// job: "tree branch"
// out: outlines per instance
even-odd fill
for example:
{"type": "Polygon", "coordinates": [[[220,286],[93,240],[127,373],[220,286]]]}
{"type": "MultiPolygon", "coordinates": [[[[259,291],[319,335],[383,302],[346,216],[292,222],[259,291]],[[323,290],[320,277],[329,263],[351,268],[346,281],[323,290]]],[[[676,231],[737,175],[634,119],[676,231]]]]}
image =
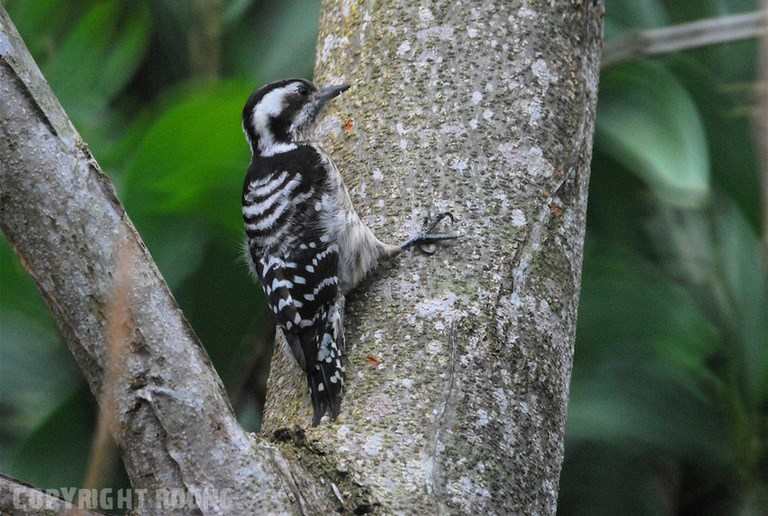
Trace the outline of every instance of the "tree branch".
{"type": "Polygon", "coordinates": [[[768,32],[768,11],[759,11],[751,13],[713,18],[662,28],[637,32],[607,43],[603,54],[602,67],[606,68],[622,62],[641,57],[664,54],[682,50],[758,37],[768,32]]]}
{"type": "MultiPolygon", "coordinates": [[[[108,394],[115,437],[134,488],[148,489],[147,504],[152,507],[155,488],[182,487],[191,492],[226,491],[228,503],[243,514],[297,513],[306,508],[324,512],[330,507],[323,499],[333,496],[329,487],[322,488],[268,443],[250,439],[236,422],[221,383],[200,343],[179,309],[151,257],[116,196],[111,181],[101,170],[48,86],[4,9],[0,6],[0,227],[37,285],[97,400],[108,394]],[[128,274],[124,295],[127,311],[121,331],[109,331],[107,321],[110,304],[114,297],[117,255],[124,249],[128,274]],[[123,336],[118,345],[122,357],[113,382],[107,382],[109,334],[123,336]]],[[[198,507],[204,514],[232,514],[226,507],[198,507]]],[[[190,509],[159,511],[165,514],[189,514],[190,509]]]]}
{"type": "MultiPolygon", "coordinates": [[[[315,72],[318,85],[347,82],[352,85],[320,123],[323,146],[330,151],[344,177],[359,213],[383,239],[394,244],[417,230],[426,212],[453,211],[463,238],[432,257],[408,255],[381,271],[348,300],[345,324],[348,357],[346,391],[338,421],[308,430],[303,438],[305,463],[310,471],[339,471],[347,480],[340,493],[349,509],[374,507],[382,513],[549,514],[555,513],[579,290],[588,180],[600,61],[602,2],[475,2],[467,0],[347,2],[324,1],[315,72]]],[[[265,430],[304,425],[311,419],[305,380],[293,361],[276,351],[269,380],[265,430]]]]}
{"type": "Polygon", "coordinates": [[[80,516],[100,516],[100,513],[79,509],[73,504],[34,488],[24,483],[4,475],[0,474],[0,514],[23,514],[27,516],[59,516],[63,515],[80,516]]]}

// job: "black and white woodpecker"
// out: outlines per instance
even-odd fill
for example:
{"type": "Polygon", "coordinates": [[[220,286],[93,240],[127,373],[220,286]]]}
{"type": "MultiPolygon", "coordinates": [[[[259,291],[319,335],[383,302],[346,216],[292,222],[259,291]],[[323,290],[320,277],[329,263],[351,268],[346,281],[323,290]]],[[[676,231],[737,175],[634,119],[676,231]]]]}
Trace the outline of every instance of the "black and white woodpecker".
{"type": "Polygon", "coordinates": [[[340,400],[344,379],[344,296],[376,267],[380,260],[394,256],[406,249],[457,237],[450,234],[431,234],[438,222],[449,214],[441,214],[423,233],[401,245],[389,245],[379,240],[357,215],[337,167],[330,158],[311,138],[311,129],[319,113],[328,102],[348,89],[348,85],[330,86],[318,90],[312,83],[297,78],[270,83],[252,93],[243,110],[243,128],[252,152],[252,158],[244,183],[242,199],[242,210],[247,238],[248,263],[262,285],[269,305],[295,359],[306,373],[314,412],[313,425],[317,425],[326,412],[334,419],[340,411],[340,400]]]}

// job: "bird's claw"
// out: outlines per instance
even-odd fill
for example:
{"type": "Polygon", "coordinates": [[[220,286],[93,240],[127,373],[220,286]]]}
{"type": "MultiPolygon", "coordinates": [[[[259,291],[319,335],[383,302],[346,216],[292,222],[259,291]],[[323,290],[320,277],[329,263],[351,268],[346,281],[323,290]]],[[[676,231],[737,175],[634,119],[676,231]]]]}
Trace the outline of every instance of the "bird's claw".
{"type": "Polygon", "coordinates": [[[455,223],[455,218],[451,212],[442,212],[436,216],[434,221],[430,226],[430,220],[429,216],[426,216],[423,221],[423,227],[425,227],[424,234],[431,234],[443,219],[449,218],[451,223],[455,223]]]}
{"type": "Polygon", "coordinates": [[[423,223],[423,229],[419,236],[412,239],[402,246],[402,250],[414,246],[427,255],[431,255],[435,254],[436,250],[435,244],[440,241],[450,240],[459,238],[459,234],[449,233],[432,233],[442,221],[447,218],[454,224],[455,218],[451,212],[442,212],[435,217],[434,221],[430,221],[430,217],[425,217],[423,223]]]}

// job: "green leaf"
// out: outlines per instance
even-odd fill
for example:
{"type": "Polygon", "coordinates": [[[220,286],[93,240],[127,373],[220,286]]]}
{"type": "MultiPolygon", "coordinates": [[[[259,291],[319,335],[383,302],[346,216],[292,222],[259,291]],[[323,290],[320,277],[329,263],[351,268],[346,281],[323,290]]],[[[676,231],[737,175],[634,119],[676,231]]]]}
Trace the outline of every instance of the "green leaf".
{"type": "Polygon", "coordinates": [[[596,141],[601,150],[636,174],[652,188],[658,198],[671,205],[684,206],[699,206],[708,198],[710,169],[707,144],[702,122],[697,109],[688,93],[673,76],[661,66],[648,63],[635,63],[612,69],[601,82],[596,137],[596,141]]]}
{"type": "MultiPolygon", "coordinates": [[[[754,128],[746,116],[739,116],[734,113],[748,111],[753,101],[755,66],[749,66],[749,74],[739,77],[740,84],[731,84],[710,56],[702,52],[693,52],[678,57],[669,63],[674,66],[675,75],[683,81],[688,91],[692,94],[705,122],[705,130],[709,141],[718,143],[710,146],[710,155],[712,175],[712,190],[724,192],[730,200],[736,203],[756,229],[760,226],[761,214],[758,139],[754,138],[754,128]]],[[[747,52],[734,47],[735,52],[742,52],[725,61],[754,61],[755,52],[747,52]]],[[[733,45],[717,46],[730,49],[733,45]]]]}
{"type": "Polygon", "coordinates": [[[148,47],[151,23],[149,8],[142,2],[132,2],[119,29],[115,33],[111,48],[107,51],[101,68],[101,72],[94,85],[95,94],[99,97],[110,101],[124,88],[136,71],[148,47]]]}
{"type": "Polygon", "coordinates": [[[65,401],[34,431],[17,451],[9,472],[12,476],[42,488],[56,488],[81,485],[89,457],[92,431],[96,415],[87,387],[82,387],[65,401]]]}
{"type": "Polygon", "coordinates": [[[569,407],[568,434],[570,439],[622,446],[628,445],[648,451],[662,450],[673,456],[693,457],[699,455],[713,462],[727,463],[727,427],[715,394],[719,383],[709,369],[708,362],[717,350],[718,340],[712,326],[703,316],[693,298],[652,265],[593,236],[585,263],[574,369],[569,407]]]}
{"type": "Polygon", "coordinates": [[[60,42],[51,58],[42,66],[45,76],[70,116],[78,127],[92,127],[108,103],[127,83],[135,71],[147,47],[150,19],[146,5],[142,2],[133,3],[123,11],[118,1],[98,2],[81,17],[77,24],[60,42]]]}
{"type": "Polygon", "coordinates": [[[57,407],[63,397],[67,396],[81,384],[80,376],[69,352],[58,336],[49,312],[32,280],[4,238],[0,239],[0,471],[6,471],[10,452],[20,439],[38,425],[57,407]]]}
{"type": "Polygon", "coordinates": [[[575,371],[569,404],[568,433],[571,439],[617,445],[630,445],[649,452],[662,451],[672,457],[689,458],[721,465],[728,464],[729,457],[727,425],[723,413],[715,403],[701,397],[700,393],[692,389],[684,371],[657,361],[618,357],[600,366],[575,371]]]}
{"type": "Polygon", "coordinates": [[[660,360],[685,368],[696,380],[708,380],[710,375],[706,362],[718,348],[718,336],[713,326],[704,316],[695,300],[685,288],[677,284],[654,265],[641,259],[628,248],[621,248],[592,234],[588,245],[583,277],[582,294],[577,333],[577,361],[581,364],[600,364],[619,356],[625,357],[630,353],[637,360],[660,360]]]}
{"type": "Polygon", "coordinates": [[[143,237],[166,281],[172,289],[176,289],[184,280],[197,271],[203,259],[205,245],[212,236],[211,232],[205,223],[195,223],[189,219],[181,217],[158,216],[139,220],[140,227],[143,237]]]}
{"type": "Polygon", "coordinates": [[[250,92],[247,86],[237,83],[226,83],[180,95],[180,98],[165,109],[148,129],[125,173],[123,197],[130,213],[137,218],[162,215],[182,215],[202,218],[229,230],[238,237],[242,230],[239,199],[244,175],[249,164],[249,152],[242,133],[241,124],[242,107],[250,92]]]}
{"type": "MultiPolygon", "coordinates": [[[[58,407],[61,402],[82,384],[79,373],[68,350],[58,337],[47,315],[41,320],[14,309],[17,302],[20,306],[23,299],[13,299],[14,305],[7,306],[6,292],[3,287],[3,305],[0,309],[0,414],[0,471],[7,472],[7,465],[18,442],[44,421],[58,407]]],[[[34,290],[32,300],[40,302],[38,294],[34,290]]]]}
{"type": "Polygon", "coordinates": [[[67,395],[77,388],[81,382],[76,366],[66,347],[59,339],[51,325],[43,324],[5,307],[0,313],[0,401],[16,407],[16,412],[14,424],[20,428],[28,430],[35,426],[67,395]]]}
{"type": "Polygon", "coordinates": [[[6,310],[12,308],[28,317],[41,321],[51,321],[47,308],[41,298],[33,280],[24,268],[21,262],[4,237],[0,239],[0,310],[6,310]]]}
{"type": "Polygon", "coordinates": [[[751,406],[759,410],[768,399],[768,281],[761,262],[761,244],[751,228],[739,211],[729,204],[722,212],[718,213],[715,220],[719,269],[728,292],[727,301],[731,306],[727,307],[733,315],[732,330],[736,336],[740,366],[736,374],[743,382],[751,406]]]}
{"type": "Polygon", "coordinates": [[[104,104],[93,106],[100,100],[93,97],[93,85],[100,79],[104,56],[110,44],[110,37],[115,27],[119,13],[118,2],[102,2],[93,6],[59,44],[52,58],[43,65],[43,72],[58,97],[71,117],[80,116],[89,111],[102,108],[104,104]]]}
{"type": "Polygon", "coordinates": [[[650,234],[658,250],[665,258],[665,267],[687,287],[709,318],[717,323],[723,335],[722,351],[728,358],[730,374],[725,378],[735,389],[744,394],[749,407],[757,408],[768,396],[768,319],[765,315],[768,304],[768,282],[761,265],[760,245],[754,231],[737,208],[728,200],[722,198],[718,208],[706,211],[660,208],[650,226],[650,234]]]}

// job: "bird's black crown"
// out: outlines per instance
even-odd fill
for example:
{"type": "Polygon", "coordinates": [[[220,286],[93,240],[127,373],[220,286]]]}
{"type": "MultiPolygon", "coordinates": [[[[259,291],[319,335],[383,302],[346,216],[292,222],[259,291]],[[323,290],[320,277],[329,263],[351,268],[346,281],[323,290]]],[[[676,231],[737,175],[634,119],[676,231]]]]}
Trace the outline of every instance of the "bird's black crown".
{"type": "Polygon", "coordinates": [[[316,88],[311,82],[301,79],[287,79],[271,83],[257,90],[250,96],[243,109],[243,128],[254,155],[269,156],[295,148],[294,143],[300,139],[303,132],[310,127],[327,102],[347,89],[347,85],[332,86],[320,89],[316,88]]]}

